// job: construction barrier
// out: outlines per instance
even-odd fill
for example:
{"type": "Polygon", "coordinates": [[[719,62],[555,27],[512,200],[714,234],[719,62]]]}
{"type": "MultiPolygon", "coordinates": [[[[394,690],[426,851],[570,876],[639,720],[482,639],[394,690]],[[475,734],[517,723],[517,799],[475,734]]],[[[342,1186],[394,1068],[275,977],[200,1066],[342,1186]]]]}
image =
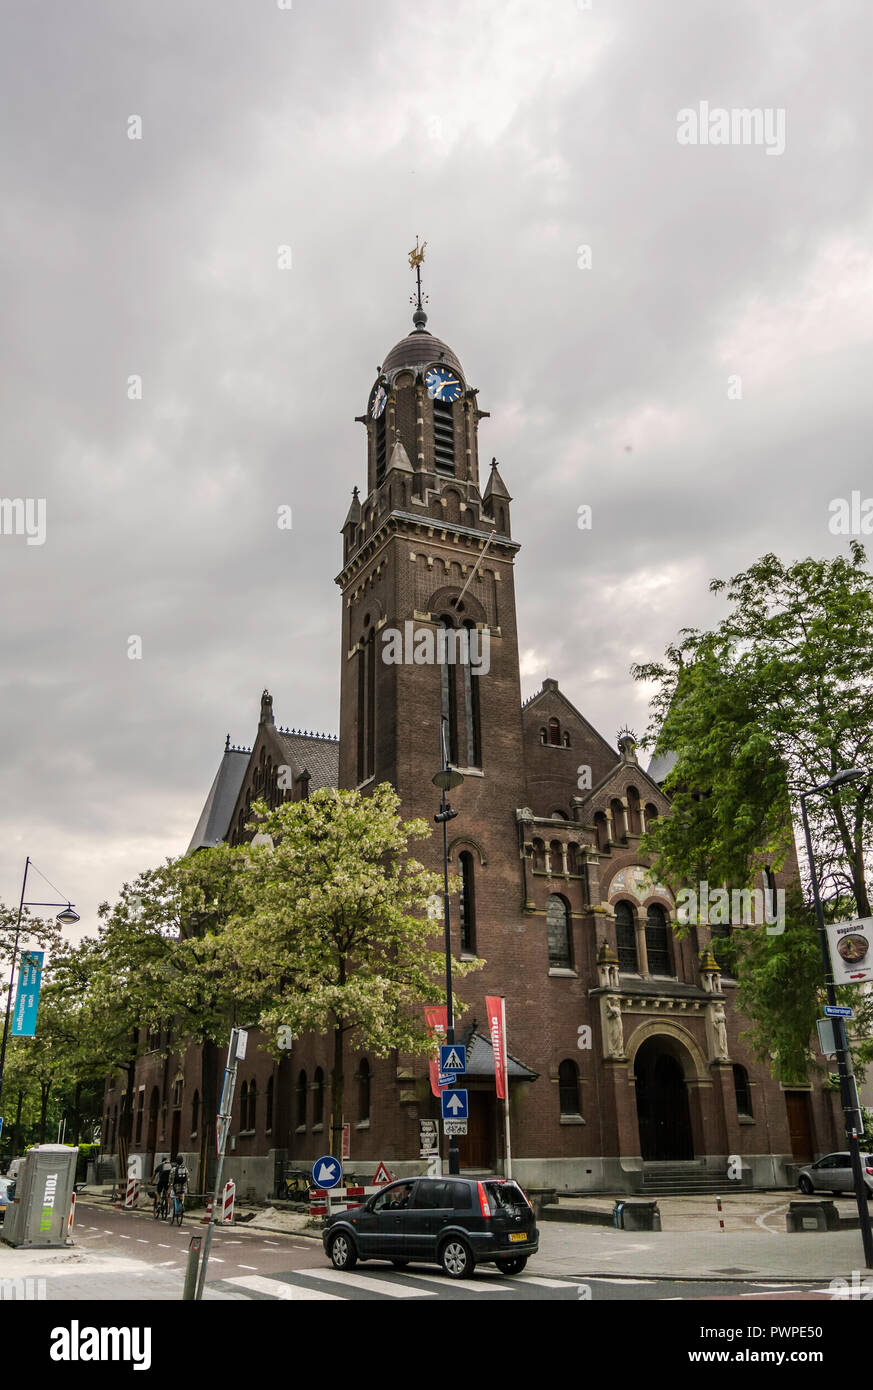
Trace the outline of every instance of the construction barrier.
{"type": "Polygon", "coordinates": [[[139,1179],[134,1177],[128,1177],[124,1198],[122,1205],[124,1209],[134,1209],[138,1204],[139,1200],[141,1183],[139,1179]]]}
{"type": "Polygon", "coordinates": [[[235,1184],[234,1180],[229,1180],[226,1185],[224,1190],[223,1213],[222,1220],[224,1224],[232,1224],[234,1216],[235,1184]]]}
{"type": "Polygon", "coordinates": [[[207,1202],[205,1215],[201,1218],[201,1224],[208,1224],[212,1219],[213,1199],[211,1196],[207,1201],[207,1202]]]}
{"type": "Polygon", "coordinates": [[[384,1184],[338,1187],[331,1189],[310,1189],[310,1216],[326,1216],[338,1211],[360,1207],[367,1196],[383,1190],[384,1184]]]}
{"type": "Polygon", "coordinates": [[[74,1222],[76,1202],[76,1194],[74,1189],[71,1195],[71,1203],[67,1226],[66,1239],[67,1243],[72,1243],[72,1237],[74,1222]]]}

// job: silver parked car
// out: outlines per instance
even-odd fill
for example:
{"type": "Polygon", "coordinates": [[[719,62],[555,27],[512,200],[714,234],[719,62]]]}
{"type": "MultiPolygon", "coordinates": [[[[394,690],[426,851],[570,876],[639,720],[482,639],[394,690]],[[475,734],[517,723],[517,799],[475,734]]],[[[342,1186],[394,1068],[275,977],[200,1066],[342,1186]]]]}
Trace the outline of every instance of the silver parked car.
{"type": "MultiPolygon", "coordinates": [[[[848,1150],[829,1154],[812,1164],[801,1169],[798,1175],[798,1184],[800,1191],[808,1195],[816,1191],[842,1192],[851,1193],[854,1189],[851,1156],[848,1150]]],[[[867,1192],[868,1200],[873,1194],[873,1154],[861,1153],[862,1172],[867,1192]]]]}

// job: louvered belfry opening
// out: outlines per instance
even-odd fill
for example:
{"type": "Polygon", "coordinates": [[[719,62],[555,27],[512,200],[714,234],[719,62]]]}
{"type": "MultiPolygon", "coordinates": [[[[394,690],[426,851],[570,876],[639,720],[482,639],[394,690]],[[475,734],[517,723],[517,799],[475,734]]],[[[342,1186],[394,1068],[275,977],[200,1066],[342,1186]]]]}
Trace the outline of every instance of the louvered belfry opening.
{"type": "Polygon", "coordinates": [[[449,403],[435,400],[433,404],[434,436],[434,452],[435,468],[438,473],[449,475],[455,474],[454,440],[454,428],[452,407],[449,403]]]}

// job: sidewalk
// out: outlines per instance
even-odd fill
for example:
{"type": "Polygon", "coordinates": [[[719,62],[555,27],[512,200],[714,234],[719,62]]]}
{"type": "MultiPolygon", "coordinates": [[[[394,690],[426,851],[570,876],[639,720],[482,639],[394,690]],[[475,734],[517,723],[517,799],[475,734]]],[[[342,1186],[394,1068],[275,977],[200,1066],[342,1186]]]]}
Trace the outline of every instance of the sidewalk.
{"type": "MultiPolygon", "coordinates": [[[[15,1297],[44,1299],[51,1301],[117,1302],[126,1300],[143,1301],[181,1301],[184,1284],[184,1275],[136,1258],[78,1247],[50,1250],[18,1249],[0,1244],[0,1281],[36,1281],[32,1285],[0,1293],[0,1307],[7,1306],[6,1299],[15,1297]]],[[[214,1290],[207,1285],[204,1291],[204,1300],[237,1301],[244,1296],[214,1290]]]]}

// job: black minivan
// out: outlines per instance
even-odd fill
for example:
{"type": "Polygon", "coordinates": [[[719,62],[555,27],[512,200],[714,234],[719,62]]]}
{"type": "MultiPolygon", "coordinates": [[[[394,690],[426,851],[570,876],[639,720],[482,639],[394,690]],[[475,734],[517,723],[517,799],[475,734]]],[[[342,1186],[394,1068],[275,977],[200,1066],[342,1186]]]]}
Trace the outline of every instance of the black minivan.
{"type": "Polygon", "coordinates": [[[328,1216],[323,1232],[323,1247],[337,1270],[351,1270],[359,1260],[384,1259],[401,1269],[414,1262],[438,1263],[449,1277],[459,1279],[471,1275],[477,1263],[494,1263],[503,1274],[519,1274],[538,1247],[538,1232],[533,1208],[521,1187],[513,1179],[448,1177],[437,1178],[413,1178],[392,1182],[359,1207],[328,1216]]]}

